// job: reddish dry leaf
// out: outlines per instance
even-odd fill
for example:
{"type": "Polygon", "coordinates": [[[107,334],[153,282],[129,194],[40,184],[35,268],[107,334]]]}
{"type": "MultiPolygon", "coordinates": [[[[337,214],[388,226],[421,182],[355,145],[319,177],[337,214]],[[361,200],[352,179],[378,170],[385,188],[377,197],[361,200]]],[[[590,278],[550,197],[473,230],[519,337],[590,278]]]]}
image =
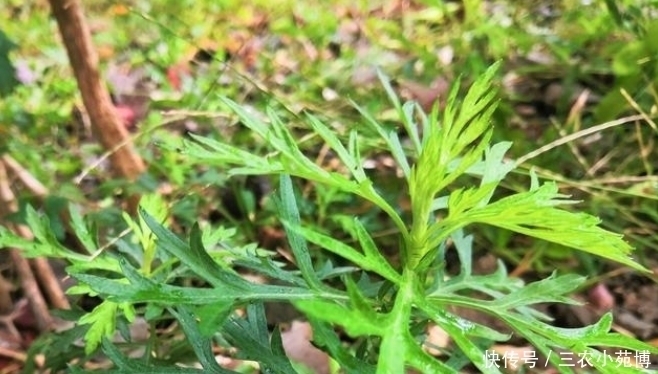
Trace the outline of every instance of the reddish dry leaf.
{"type": "Polygon", "coordinates": [[[293,321],[289,329],[281,334],[284,349],[288,357],[292,360],[303,364],[316,373],[321,374],[328,374],[330,371],[328,355],[311,344],[313,331],[309,323],[298,321],[293,321]]]}
{"type": "Polygon", "coordinates": [[[107,76],[108,81],[113,90],[113,100],[117,114],[126,128],[130,130],[134,129],[137,123],[147,116],[150,99],[144,72],[139,69],[133,69],[126,65],[111,64],[108,69],[107,76]]]}
{"type": "Polygon", "coordinates": [[[442,102],[449,88],[449,84],[444,78],[438,77],[429,87],[412,81],[404,81],[400,82],[400,96],[406,100],[412,100],[418,102],[425,112],[430,112],[437,101],[438,101],[441,106],[445,103],[442,102]]]}
{"type": "Polygon", "coordinates": [[[610,310],[615,307],[615,302],[614,297],[608,289],[606,285],[602,283],[598,283],[588,291],[588,300],[590,304],[600,311],[606,311],[610,310]]]}

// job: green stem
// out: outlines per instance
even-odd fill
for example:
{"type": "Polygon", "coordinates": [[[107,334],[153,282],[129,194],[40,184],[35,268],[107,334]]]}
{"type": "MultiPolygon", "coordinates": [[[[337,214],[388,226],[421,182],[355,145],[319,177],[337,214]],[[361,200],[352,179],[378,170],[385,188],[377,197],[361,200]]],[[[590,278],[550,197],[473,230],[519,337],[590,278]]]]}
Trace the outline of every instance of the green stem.
{"type": "Polygon", "coordinates": [[[380,358],[376,374],[400,373],[404,372],[406,352],[408,343],[405,338],[409,336],[409,325],[411,318],[411,313],[414,299],[418,289],[419,279],[413,270],[406,268],[404,272],[398,293],[396,297],[393,309],[389,316],[390,320],[386,335],[383,336],[380,352],[380,358]]]}
{"type": "Polygon", "coordinates": [[[152,268],[152,264],[155,258],[155,250],[156,250],[154,238],[148,233],[149,237],[145,240],[144,247],[144,251],[142,269],[142,273],[148,278],[151,274],[152,268]]]}
{"type": "MultiPolygon", "coordinates": [[[[412,207],[412,225],[408,239],[405,243],[406,249],[405,267],[412,269],[416,268],[421,259],[427,251],[427,241],[428,221],[430,213],[430,206],[431,198],[425,198],[432,195],[425,191],[419,190],[417,194],[413,193],[417,191],[411,191],[412,207]]],[[[417,181],[416,185],[421,185],[422,182],[417,181]]]]}

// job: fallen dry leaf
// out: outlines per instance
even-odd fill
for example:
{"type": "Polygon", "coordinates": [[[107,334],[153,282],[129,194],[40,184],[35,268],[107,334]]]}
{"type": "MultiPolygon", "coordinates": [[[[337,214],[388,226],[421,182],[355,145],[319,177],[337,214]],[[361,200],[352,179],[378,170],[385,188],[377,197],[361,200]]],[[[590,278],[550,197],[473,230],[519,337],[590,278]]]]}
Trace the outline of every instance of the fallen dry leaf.
{"type": "Polygon", "coordinates": [[[441,349],[447,348],[450,342],[450,337],[447,332],[440,327],[436,325],[430,325],[427,330],[427,337],[423,345],[426,352],[433,356],[438,356],[442,354],[441,349]]]}
{"type": "Polygon", "coordinates": [[[403,99],[416,101],[426,112],[430,112],[437,101],[439,102],[439,105],[443,105],[442,101],[447,93],[449,88],[449,83],[443,78],[439,77],[429,86],[411,81],[402,81],[399,83],[400,87],[400,95],[403,99]]]}
{"type": "Polygon", "coordinates": [[[606,285],[602,283],[598,283],[588,291],[588,300],[592,306],[599,310],[604,311],[611,310],[615,306],[615,302],[614,297],[608,289],[606,285]]]}
{"type": "Polygon", "coordinates": [[[292,360],[303,364],[316,373],[321,374],[328,374],[330,371],[328,355],[311,344],[312,336],[312,329],[309,323],[298,321],[293,321],[287,331],[282,332],[281,336],[284,349],[288,357],[292,360]]]}

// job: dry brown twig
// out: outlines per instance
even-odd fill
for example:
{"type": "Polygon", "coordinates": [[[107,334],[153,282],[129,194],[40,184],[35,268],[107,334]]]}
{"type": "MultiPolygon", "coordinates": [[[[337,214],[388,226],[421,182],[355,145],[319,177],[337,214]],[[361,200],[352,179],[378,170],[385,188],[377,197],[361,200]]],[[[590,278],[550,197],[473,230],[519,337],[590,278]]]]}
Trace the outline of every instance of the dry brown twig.
{"type": "MultiPolygon", "coordinates": [[[[70,305],[69,301],[61,287],[60,283],[46,258],[41,257],[32,259],[29,261],[32,266],[33,271],[41,287],[52,307],[59,309],[70,309],[70,305]]],[[[21,225],[17,225],[14,229],[19,235],[29,240],[33,240],[33,236],[30,230],[25,226],[21,225]]]]}
{"type": "MultiPolygon", "coordinates": [[[[42,289],[53,307],[60,309],[70,309],[70,304],[68,299],[62,289],[59,282],[50,265],[47,259],[43,258],[35,258],[30,261],[32,267],[42,289]]],[[[9,155],[5,154],[0,159],[0,164],[4,165],[6,171],[10,171],[12,175],[16,177],[26,189],[30,191],[33,195],[41,200],[48,196],[48,189],[20,164],[9,155]]],[[[13,230],[19,235],[29,240],[33,239],[32,232],[26,227],[22,225],[16,225],[13,230]]],[[[64,217],[65,221],[69,217],[64,217]]]]}
{"type": "MultiPolygon", "coordinates": [[[[109,93],[102,80],[98,65],[98,56],[92,44],[91,33],[85,18],[80,0],[49,0],[53,14],[57,22],[81,95],[86,110],[89,116],[94,134],[106,151],[112,151],[109,156],[112,167],[116,176],[124,178],[130,181],[135,181],[145,170],[144,162],[134,149],[128,132],[118,116],[115,108],[111,101],[109,93]]],[[[134,195],[129,198],[129,210],[134,213],[137,209],[140,196],[134,195]]]]}
{"type": "Polygon", "coordinates": [[[22,185],[28,189],[35,197],[44,198],[48,195],[48,189],[29,172],[18,163],[14,158],[7,154],[3,154],[1,159],[8,171],[20,181],[22,185]]]}
{"type": "MultiPolygon", "coordinates": [[[[24,295],[28,300],[31,309],[37,322],[37,326],[40,331],[49,331],[53,326],[53,321],[44,298],[37,283],[28,261],[21,256],[19,250],[13,248],[9,249],[10,257],[15,268],[20,277],[24,295]]],[[[3,217],[10,213],[15,212],[18,208],[13,190],[11,190],[4,163],[0,163],[0,210],[0,215],[3,217]]]]}
{"type": "Polygon", "coordinates": [[[23,352],[18,351],[14,350],[8,348],[0,347],[0,356],[7,357],[20,362],[25,362],[27,359],[27,355],[23,352]]]}

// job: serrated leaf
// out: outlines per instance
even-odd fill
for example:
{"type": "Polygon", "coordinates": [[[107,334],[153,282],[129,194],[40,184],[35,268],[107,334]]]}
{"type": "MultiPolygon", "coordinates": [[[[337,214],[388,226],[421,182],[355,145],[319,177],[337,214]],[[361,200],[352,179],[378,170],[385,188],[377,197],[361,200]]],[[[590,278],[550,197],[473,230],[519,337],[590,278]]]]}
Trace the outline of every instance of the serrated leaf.
{"type": "MultiPolygon", "coordinates": [[[[408,348],[406,352],[406,360],[409,364],[411,366],[423,373],[459,373],[459,371],[450,367],[441,361],[438,360],[431,356],[425,351],[412,339],[407,339],[407,344],[408,348]]],[[[382,368],[382,370],[387,370],[386,368],[382,368]]],[[[388,370],[383,372],[389,372],[388,370]]]]}
{"type": "Polygon", "coordinates": [[[348,143],[350,155],[356,160],[356,164],[355,169],[352,170],[352,174],[354,175],[358,183],[363,183],[369,180],[365,173],[362,160],[363,160],[360,149],[358,133],[354,130],[350,131],[349,145],[348,143]]]}
{"type": "MultiPolygon", "coordinates": [[[[277,131],[279,137],[285,145],[286,149],[280,149],[283,158],[282,163],[290,174],[294,174],[295,169],[302,169],[307,174],[320,181],[327,181],[331,178],[331,174],[337,175],[334,173],[330,173],[309,159],[299,148],[296,140],[287,127],[283,124],[278,116],[271,107],[267,107],[267,112],[273,129],[277,131]]],[[[277,146],[268,139],[265,140],[275,147],[277,146]]]]}
{"type": "Polygon", "coordinates": [[[150,282],[147,278],[143,278],[139,285],[133,284],[122,281],[81,273],[72,273],[71,275],[79,281],[89,286],[95,292],[107,298],[112,301],[121,302],[158,302],[168,304],[205,304],[219,302],[232,302],[241,295],[226,289],[194,289],[163,284],[151,283],[148,287],[144,286],[150,282]]]}
{"type": "MultiPolygon", "coordinates": [[[[120,374],[132,374],[136,373],[145,374],[197,374],[204,373],[204,370],[190,368],[148,365],[140,360],[135,359],[131,359],[123,355],[119,349],[107,339],[103,339],[102,346],[103,351],[108,357],[117,367],[117,369],[109,370],[106,372],[120,374]]],[[[225,370],[221,374],[237,374],[236,372],[225,370]]]]}
{"type": "Polygon", "coordinates": [[[324,235],[307,228],[297,226],[293,226],[284,222],[284,225],[294,231],[299,233],[307,240],[333,253],[351,261],[364,270],[374,271],[383,277],[395,282],[400,278],[396,271],[391,272],[392,268],[386,261],[382,263],[380,258],[370,258],[362,254],[357,250],[329,236],[324,235]]]}
{"type": "Polygon", "coordinates": [[[40,236],[32,240],[21,237],[3,227],[0,227],[0,248],[16,248],[21,250],[22,255],[29,258],[44,257],[65,259],[72,264],[66,269],[82,270],[87,269],[97,269],[118,272],[120,271],[118,261],[114,258],[105,255],[97,256],[90,256],[81,254],[73,251],[65,247],[57,240],[49,226],[47,217],[42,217],[33,209],[28,206],[29,226],[40,236]]]}
{"type": "Polygon", "coordinates": [[[277,342],[271,343],[269,339],[263,305],[261,304],[253,304],[248,307],[247,319],[239,318],[231,318],[224,327],[224,332],[227,339],[236,344],[241,349],[238,353],[239,357],[259,362],[264,372],[287,374],[295,372],[288,358],[281,351],[280,346],[277,342]]]}
{"type": "Polygon", "coordinates": [[[333,132],[316,117],[310,114],[306,114],[312,128],[322,137],[332,150],[334,150],[342,162],[354,176],[357,182],[361,182],[368,179],[363,171],[360,167],[360,160],[356,160],[353,156],[344,146],[333,132]]]}
{"type": "MultiPolygon", "coordinates": [[[[554,348],[559,347],[577,353],[589,352],[600,359],[601,352],[594,350],[590,347],[610,344],[611,347],[619,347],[638,351],[643,350],[654,353],[658,353],[658,348],[629,337],[620,338],[619,334],[609,333],[612,322],[612,316],[609,312],[593,325],[573,329],[557,328],[535,320],[526,316],[515,314],[502,313],[498,316],[503,320],[519,334],[527,339],[544,355],[550,358],[551,363],[561,372],[570,373],[571,371],[563,366],[559,356],[552,352],[554,348]]],[[[592,362],[598,370],[605,370],[605,365],[600,362],[592,362]]],[[[635,368],[625,368],[627,373],[640,373],[641,371],[635,368]]],[[[615,368],[619,373],[621,368],[615,368]]]]}
{"type": "MultiPolygon", "coordinates": [[[[451,232],[464,226],[464,221],[439,223],[427,232],[427,224],[431,213],[437,206],[436,195],[479,162],[487,149],[492,136],[491,117],[496,106],[496,90],[492,89],[491,81],[500,64],[494,64],[473,84],[462,103],[458,103],[457,96],[459,81],[454,84],[449,94],[443,117],[440,123],[435,108],[423,135],[422,148],[416,163],[412,168],[409,183],[409,189],[413,219],[411,232],[412,239],[405,248],[405,265],[421,271],[433,262],[434,253],[439,245],[451,232]]],[[[478,204],[489,199],[496,183],[491,183],[488,191],[480,196],[478,204]]],[[[471,194],[477,194],[481,191],[476,189],[471,194]]]]}
{"type": "Polygon", "coordinates": [[[485,154],[482,173],[481,186],[485,185],[489,183],[501,181],[506,175],[516,167],[516,163],[509,161],[505,162],[504,157],[507,151],[511,148],[512,144],[511,142],[499,142],[489,148],[485,151],[485,154]]]}
{"type": "Polygon", "coordinates": [[[235,113],[239,116],[243,124],[255,132],[280,152],[286,153],[290,152],[287,145],[272,131],[272,128],[256,117],[244,109],[244,108],[233,101],[225,97],[218,98],[235,113]]]}
{"type": "Polygon", "coordinates": [[[218,364],[212,351],[211,341],[210,338],[204,337],[201,333],[193,316],[187,309],[183,307],[177,308],[170,308],[169,311],[180,323],[182,328],[198,359],[204,370],[204,372],[220,374],[231,373],[231,371],[221,368],[218,364]]]}
{"type": "Polygon", "coordinates": [[[229,287],[237,289],[244,289],[246,282],[236,275],[221,268],[208,254],[203,247],[200,230],[197,223],[192,229],[190,241],[189,245],[182,240],[170,231],[164,228],[161,224],[142,209],[140,209],[140,214],[149,228],[158,239],[157,244],[161,248],[179,260],[190,268],[189,269],[210,283],[217,287],[229,287]]]}
{"type": "MultiPolygon", "coordinates": [[[[312,288],[317,289],[324,288],[321,282],[317,277],[306,242],[302,236],[297,232],[285,226],[286,235],[297,264],[304,278],[312,288]]],[[[280,175],[280,187],[279,198],[275,200],[277,207],[282,219],[291,223],[292,225],[297,226],[301,224],[300,217],[296,202],[291,179],[286,175],[280,175]]]]}
{"type": "Polygon", "coordinates": [[[519,289],[524,286],[524,282],[519,279],[509,277],[501,260],[499,264],[497,271],[491,274],[462,276],[461,274],[442,283],[441,286],[436,288],[430,295],[439,295],[448,296],[462,290],[473,290],[478,291],[497,299],[505,294],[519,289]]]}
{"type": "Polygon", "coordinates": [[[322,322],[318,319],[312,318],[308,318],[313,330],[313,345],[330,354],[330,356],[340,364],[341,369],[346,371],[347,374],[375,374],[375,367],[355,358],[344,346],[343,343],[336,334],[329,324],[322,322]]]}
{"type": "Polygon", "coordinates": [[[345,283],[350,300],[351,307],[367,318],[377,319],[381,317],[377,315],[377,313],[373,310],[372,306],[368,300],[361,292],[359,288],[351,277],[344,277],[345,283]]]}
{"type": "Polygon", "coordinates": [[[409,328],[409,323],[412,317],[412,308],[414,305],[414,300],[420,291],[418,274],[409,269],[405,269],[399,288],[395,296],[395,301],[391,311],[385,316],[378,317],[382,331],[382,342],[380,348],[380,359],[377,366],[377,373],[396,373],[403,372],[411,351],[416,344],[409,328]]]}
{"type": "Polygon", "coordinates": [[[373,315],[364,316],[361,312],[336,303],[318,300],[295,301],[295,306],[304,313],[316,319],[343,326],[348,334],[353,337],[368,335],[377,335],[382,336],[386,327],[386,319],[383,315],[378,315],[373,318],[373,315]]]}
{"type": "Polygon", "coordinates": [[[474,365],[484,372],[491,373],[501,373],[496,367],[489,368],[487,364],[485,351],[476,344],[471,337],[476,336],[483,337],[490,340],[505,341],[509,339],[509,335],[502,334],[488,327],[474,323],[448,313],[442,308],[424,302],[419,306],[444,330],[445,330],[474,365]]]}
{"type": "Polygon", "coordinates": [[[428,313],[431,319],[441,327],[448,327],[451,331],[460,333],[458,335],[464,335],[472,340],[475,338],[483,338],[492,341],[497,341],[502,342],[510,339],[512,335],[499,332],[490,327],[470,321],[455,314],[446,311],[443,306],[434,304],[428,301],[419,303],[421,309],[428,313]]]}
{"type": "Polygon", "coordinates": [[[284,171],[279,162],[274,162],[271,158],[261,157],[250,152],[245,151],[237,147],[216,141],[212,139],[192,134],[190,135],[194,142],[185,141],[183,144],[183,153],[189,156],[207,162],[216,162],[223,165],[227,163],[234,165],[244,165],[253,170],[258,170],[257,174],[274,173],[284,171]]]}
{"type": "Polygon", "coordinates": [[[128,263],[128,261],[123,258],[120,261],[121,271],[122,273],[130,283],[132,285],[136,287],[142,289],[146,289],[155,288],[160,284],[155,280],[147,277],[141,274],[133,267],[128,263]]]}
{"type": "Polygon", "coordinates": [[[385,278],[395,283],[399,282],[401,275],[392,267],[388,261],[382,254],[376,246],[374,241],[361,222],[356,217],[353,221],[356,235],[367,260],[377,263],[378,270],[386,274],[381,274],[385,278]]]}
{"type": "MultiPolygon", "coordinates": [[[[418,107],[412,102],[408,102],[402,105],[390,83],[389,79],[382,71],[378,69],[377,72],[380,81],[384,87],[390,102],[394,105],[399,117],[402,121],[406,131],[413,144],[415,155],[420,154],[421,148],[422,148],[417,128],[414,122],[413,115],[414,109],[418,107]]],[[[405,176],[409,175],[409,168],[407,163],[405,176]]],[[[400,165],[404,171],[405,169],[405,165],[401,164],[400,165]]],[[[405,164],[406,162],[406,158],[404,158],[405,164]]]]}
{"type": "Polygon", "coordinates": [[[649,271],[628,257],[633,248],[622,239],[621,235],[614,234],[598,226],[600,219],[584,213],[574,213],[556,208],[557,205],[572,203],[559,194],[555,183],[547,183],[535,190],[517,194],[499,200],[479,209],[475,209],[467,213],[461,218],[473,222],[485,223],[583,251],[612,260],[644,272],[649,271]]]}
{"type": "Polygon", "coordinates": [[[198,305],[216,303],[232,303],[238,301],[263,300],[268,301],[303,300],[321,297],[338,300],[346,300],[346,295],[325,291],[319,292],[297,287],[290,287],[269,285],[249,284],[247,288],[234,289],[228,286],[212,288],[195,288],[175,286],[154,282],[133,269],[132,277],[141,277],[136,283],[129,283],[124,280],[117,280],[81,273],[72,273],[71,275],[82,283],[89,285],[93,291],[113,301],[120,302],[124,301],[133,302],[157,302],[171,305],[182,304],[189,304],[198,305]]]}
{"type": "Polygon", "coordinates": [[[281,268],[281,265],[276,264],[269,258],[259,257],[261,258],[250,257],[252,258],[243,258],[236,260],[233,264],[249,269],[257,273],[276,279],[285,283],[299,287],[305,287],[310,286],[308,282],[291,271],[287,271],[281,268]]]}
{"type": "Polygon", "coordinates": [[[459,189],[454,191],[449,195],[448,202],[448,210],[450,215],[457,216],[461,214],[465,211],[481,205],[481,203],[487,200],[493,193],[498,184],[494,182],[476,188],[464,189],[459,189]]]}
{"type": "Polygon", "coordinates": [[[109,338],[114,334],[116,327],[116,315],[118,307],[118,304],[107,300],[97,306],[90,312],[83,316],[78,322],[80,324],[91,324],[85,336],[85,353],[89,355],[94,352],[104,338],[109,338]]]}
{"type": "Polygon", "coordinates": [[[559,277],[554,273],[547,278],[528,284],[516,291],[492,301],[492,304],[501,309],[512,309],[517,307],[541,303],[559,303],[576,304],[578,303],[565,295],[575,291],[585,281],[585,277],[582,277],[575,274],[566,274],[559,277]]]}
{"type": "Polygon", "coordinates": [[[92,234],[89,230],[87,225],[82,217],[78,208],[73,206],[74,205],[69,205],[70,224],[76,236],[80,242],[85,248],[90,255],[96,252],[97,248],[96,242],[92,234]]]}
{"type": "Polygon", "coordinates": [[[354,102],[350,103],[357,109],[368,125],[374,129],[382,138],[386,143],[394,159],[403,172],[403,175],[408,179],[411,172],[409,162],[400,142],[396,132],[392,130],[385,130],[383,126],[376,121],[372,115],[371,115],[361,107],[354,102]]]}

